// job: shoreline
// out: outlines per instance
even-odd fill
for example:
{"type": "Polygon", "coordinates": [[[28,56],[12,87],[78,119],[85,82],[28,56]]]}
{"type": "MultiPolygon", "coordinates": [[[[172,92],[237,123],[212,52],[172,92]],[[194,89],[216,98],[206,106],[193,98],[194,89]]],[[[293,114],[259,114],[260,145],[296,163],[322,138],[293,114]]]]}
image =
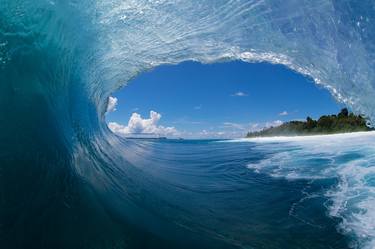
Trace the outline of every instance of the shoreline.
{"type": "Polygon", "coordinates": [[[310,140],[324,139],[331,138],[354,138],[364,136],[374,136],[375,139],[375,131],[361,131],[359,132],[335,133],[336,134],[322,134],[316,135],[286,136],[255,137],[247,138],[233,139],[230,141],[235,141],[250,142],[254,141],[255,142],[260,142],[265,141],[263,142],[272,141],[289,141],[310,140]]]}

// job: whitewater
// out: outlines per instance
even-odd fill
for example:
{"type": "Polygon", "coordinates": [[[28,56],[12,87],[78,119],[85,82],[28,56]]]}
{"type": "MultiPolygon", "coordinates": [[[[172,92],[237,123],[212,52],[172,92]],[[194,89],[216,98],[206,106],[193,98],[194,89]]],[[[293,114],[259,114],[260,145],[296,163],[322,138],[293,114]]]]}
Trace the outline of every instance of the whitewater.
{"type": "Polygon", "coordinates": [[[154,248],[354,248],[363,249],[374,248],[374,210],[373,133],[317,138],[302,138],[283,141],[234,141],[230,142],[205,141],[166,141],[162,142],[130,141],[119,138],[109,130],[105,121],[105,114],[111,94],[142,73],[163,64],[177,64],[187,60],[209,63],[239,60],[251,63],[264,62],[283,65],[312,79],[356,113],[366,115],[371,125],[375,120],[375,2],[371,0],[315,0],[216,0],[154,0],[64,0],[0,0],[0,247],[8,249],[29,248],[154,248]]]}
{"type": "MultiPolygon", "coordinates": [[[[255,163],[251,163],[246,166],[257,173],[265,173],[277,178],[284,178],[292,181],[302,179],[316,180],[338,178],[338,184],[326,191],[325,195],[331,200],[326,203],[329,216],[342,218],[338,227],[341,232],[355,236],[358,241],[351,244],[355,248],[375,248],[375,242],[375,169],[374,164],[375,132],[358,132],[344,134],[315,136],[275,137],[233,140],[225,142],[254,142],[259,144],[257,149],[275,152],[270,156],[255,163]],[[275,150],[275,145],[280,148],[275,150]]],[[[316,198],[316,196],[310,196],[306,198],[316,198]]]]}

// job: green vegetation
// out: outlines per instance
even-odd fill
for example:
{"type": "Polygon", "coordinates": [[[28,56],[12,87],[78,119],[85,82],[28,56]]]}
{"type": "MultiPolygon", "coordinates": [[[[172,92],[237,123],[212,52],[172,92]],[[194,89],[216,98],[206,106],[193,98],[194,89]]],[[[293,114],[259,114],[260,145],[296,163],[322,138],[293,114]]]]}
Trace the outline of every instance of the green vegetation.
{"type": "Polygon", "coordinates": [[[292,121],[284,123],[282,125],[275,127],[264,128],[263,130],[254,132],[249,132],[246,137],[259,137],[282,136],[311,135],[329,134],[342,133],[375,130],[366,125],[366,120],[363,116],[359,115],[355,115],[344,108],[341,112],[336,115],[327,115],[321,116],[318,120],[314,120],[308,116],[305,121],[292,121]]]}

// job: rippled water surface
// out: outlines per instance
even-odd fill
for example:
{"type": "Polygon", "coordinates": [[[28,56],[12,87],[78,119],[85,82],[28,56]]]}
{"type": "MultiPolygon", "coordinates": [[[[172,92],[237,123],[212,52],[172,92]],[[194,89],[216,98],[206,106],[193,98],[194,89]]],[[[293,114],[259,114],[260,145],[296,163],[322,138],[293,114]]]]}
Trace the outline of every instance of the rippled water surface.
{"type": "Polygon", "coordinates": [[[168,203],[173,203],[173,210],[163,210],[155,204],[148,204],[159,215],[190,231],[221,242],[225,244],[248,248],[372,248],[374,241],[373,201],[375,169],[372,164],[375,141],[374,133],[360,133],[353,135],[339,135],[297,138],[274,138],[234,140],[189,140],[125,141],[134,153],[129,159],[130,163],[155,180],[162,187],[154,189],[156,195],[168,203]]]}

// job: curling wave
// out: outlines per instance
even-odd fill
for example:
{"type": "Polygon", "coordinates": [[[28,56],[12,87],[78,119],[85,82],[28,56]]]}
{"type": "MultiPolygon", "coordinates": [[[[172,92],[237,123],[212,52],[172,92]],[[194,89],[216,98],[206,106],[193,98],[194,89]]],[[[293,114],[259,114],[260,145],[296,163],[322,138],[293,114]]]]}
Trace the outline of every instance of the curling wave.
{"type": "MultiPolygon", "coordinates": [[[[162,64],[176,64],[189,59],[206,63],[229,60],[241,60],[249,62],[265,62],[281,64],[310,77],[330,91],[334,97],[352,107],[355,112],[366,114],[371,122],[375,120],[374,84],[375,40],[374,5],[372,0],[356,1],[266,1],[262,0],[226,1],[111,0],[101,1],[88,0],[78,1],[41,0],[25,1],[3,0],[0,6],[0,244],[5,248],[224,248],[264,245],[245,236],[237,236],[235,226],[224,232],[216,227],[220,215],[212,208],[209,213],[193,211],[199,207],[187,205],[182,197],[192,197],[181,193],[194,191],[195,178],[188,184],[182,186],[165,182],[144,164],[148,155],[160,147],[121,140],[109,131],[103,118],[110,94],[144,71],[162,64]],[[209,221],[201,224],[191,217],[203,217],[209,221]]],[[[247,222],[247,232],[252,230],[247,222]]],[[[188,175],[192,172],[179,172],[188,175]]]]}

